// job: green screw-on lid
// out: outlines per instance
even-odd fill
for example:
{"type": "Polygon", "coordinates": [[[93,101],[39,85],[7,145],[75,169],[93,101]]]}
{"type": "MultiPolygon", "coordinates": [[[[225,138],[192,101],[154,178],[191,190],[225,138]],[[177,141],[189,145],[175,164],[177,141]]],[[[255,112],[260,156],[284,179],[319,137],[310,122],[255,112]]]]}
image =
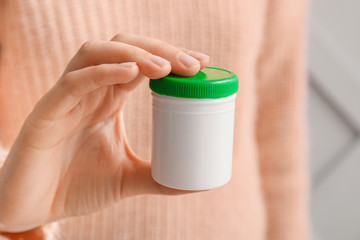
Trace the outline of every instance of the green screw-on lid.
{"type": "Polygon", "coordinates": [[[223,69],[211,67],[206,67],[195,75],[190,77],[179,76],[171,74],[165,77],[158,79],[151,79],[149,84],[151,89],[156,93],[163,95],[185,98],[221,98],[229,96],[237,92],[238,90],[238,79],[236,75],[232,72],[223,69]]]}

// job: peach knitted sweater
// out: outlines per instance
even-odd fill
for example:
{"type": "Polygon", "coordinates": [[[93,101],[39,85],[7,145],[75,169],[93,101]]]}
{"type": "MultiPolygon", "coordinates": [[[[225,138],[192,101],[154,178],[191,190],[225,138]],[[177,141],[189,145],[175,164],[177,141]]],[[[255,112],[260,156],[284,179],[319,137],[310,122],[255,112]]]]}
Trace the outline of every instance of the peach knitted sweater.
{"type": "MultiPolygon", "coordinates": [[[[62,220],[51,225],[50,234],[53,239],[64,239],[109,240],[113,239],[156,240],[162,239],[201,240],[304,240],[308,239],[307,199],[308,195],[306,167],[306,130],[304,118],[304,103],[306,83],[304,73],[304,38],[307,4],[305,0],[296,1],[282,0],[151,0],[76,0],[52,0],[40,1],[0,0],[0,140],[5,149],[10,148],[24,120],[40,97],[57,81],[69,60],[84,41],[94,39],[109,39],[118,32],[126,32],[155,37],[176,45],[203,52],[211,56],[211,65],[231,70],[237,73],[239,78],[239,90],[236,104],[233,169],[233,178],[226,186],[210,191],[182,196],[171,197],[147,195],[128,198],[108,209],[90,215],[62,220]]],[[[125,108],[126,128],[132,148],[141,158],[150,159],[151,143],[151,99],[148,83],[144,82],[132,95],[125,108]]]]}

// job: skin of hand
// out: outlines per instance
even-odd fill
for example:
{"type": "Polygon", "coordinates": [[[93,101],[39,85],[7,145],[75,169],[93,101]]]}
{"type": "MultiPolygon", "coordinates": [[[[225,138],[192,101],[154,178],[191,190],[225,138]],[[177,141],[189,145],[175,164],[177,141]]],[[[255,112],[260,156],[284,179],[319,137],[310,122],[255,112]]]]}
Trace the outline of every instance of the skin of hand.
{"type": "Polygon", "coordinates": [[[194,75],[209,63],[209,57],[204,54],[176,47],[156,39],[121,33],[109,41],[95,41],[84,43],[71,61],[57,83],[41,98],[25,121],[0,172],[0,231],[11,232],[23,232],[53,221],[69,217],[87,214],[104,209],[127,197],[142,194],[158,194],[171,195],[184,194],[190,192],[171,189],[160,185],[152,179],[150,162],[138,158],[130,149],[126,136],[121,111],[130,92],[146,79],[163,77],[170,73],[186,76],[194,75]]]}

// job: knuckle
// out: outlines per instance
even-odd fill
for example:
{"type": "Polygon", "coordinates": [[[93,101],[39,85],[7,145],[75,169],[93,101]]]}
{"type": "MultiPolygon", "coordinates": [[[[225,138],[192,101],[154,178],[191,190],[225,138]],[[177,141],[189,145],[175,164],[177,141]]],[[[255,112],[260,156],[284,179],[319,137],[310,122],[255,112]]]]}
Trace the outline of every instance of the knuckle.
{"type": "Polygon", "coordinates": [[[183,52],[187,54],[189,54],[191,51],[189,49],[183,48],[178,48],[179,50],[179,52],[183,52]]]}
{"type": "Polygon", "coordinates": [[[113,35],[115,36],[111,39],[117,41],[122,41],[120,40],[124,38],[129,34],[122,32],[120,32],[115,35],[113,35]]]}
{"type": "Polygon", "coordinates": [[[100,65],[92,66],[91,69],[91,74],[93,77],[93,79],[98,79],[104,77],[105,73],[106,65],[102,64],[100,65]]]}
{"type": "Polygon", "coordinates": [[[77,90],[75,85],[73,83],[72,74],[71,72],[64,75],[59,83],[59,87],[66,92],[66,94],[74,97],[78,97],[79,95],[78,91],[77,90]]]}
{"type": "Polygon", "coordinates": [[[71,80],[72,76],[70,75],[72,75],[70,71],[69,73],[67,73],[61,78],[60,82],[60,86],[63,87],[70,88],[71,86],[71,80]]]}
{"type": "Polygon", "coordinates": [[[90,82],[91,82],[92,86],[100,87],[104,85],[105,84],[106,86],[107,79],[112,77],[116,72],[113,70],[117,68],[115,68],[111,65],[106,64],[102,64],[100,65],[92,66],[90,70],[90,75],[91,75],[90,79],[87,80],[90,82]]]}
{"type": "Polygon", "coordinates": [[[156,46],[157,46],[159,50],[166,52],[174,49],[174,47],[168,43],[165,42],[160,40],[155,40],[156,46]]]}
{"type": "Polygon", "coordinates": [[[126,45],[126,47],[124,49],[124,53],[125,55],[134,57],[136,59],[145,59],[151,55],[149,52],[144,49],[131,45],[126,45]]]}
{"type": "Polygon", "coordinates": [[[90,51],[92,47],[92,45],[97,41],[87,41],[83,43],[80,48],[78,52],[80,53],[78,54],[84,54],[90,51]]]}

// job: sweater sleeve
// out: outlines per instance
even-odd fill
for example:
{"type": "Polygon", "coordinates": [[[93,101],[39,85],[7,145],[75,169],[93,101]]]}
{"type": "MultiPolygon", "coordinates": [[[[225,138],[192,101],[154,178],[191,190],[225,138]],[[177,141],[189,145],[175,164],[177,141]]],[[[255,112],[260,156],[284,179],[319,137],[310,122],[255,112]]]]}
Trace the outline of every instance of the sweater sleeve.
{"type": "Polygon", "coordinates": [[[308,212],[308,189],[306,128],[305,113],[306,80],[305,67],[305,58],[306,20],[308,3],[304,0],[297,1],[279,0],[268,0],[267,13],[265,21],[262,46],[259,58],[257,72],[258,70],[257,94],[258,98],[257,121],[257,140],[259,151],[260,171],[262,180],[263,194],[266,202],[267,218],[267,240],[304,240],[309,239],[308,212]]]}

